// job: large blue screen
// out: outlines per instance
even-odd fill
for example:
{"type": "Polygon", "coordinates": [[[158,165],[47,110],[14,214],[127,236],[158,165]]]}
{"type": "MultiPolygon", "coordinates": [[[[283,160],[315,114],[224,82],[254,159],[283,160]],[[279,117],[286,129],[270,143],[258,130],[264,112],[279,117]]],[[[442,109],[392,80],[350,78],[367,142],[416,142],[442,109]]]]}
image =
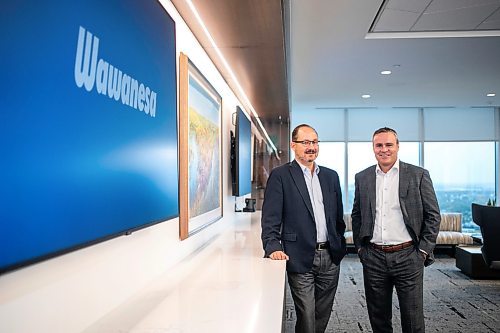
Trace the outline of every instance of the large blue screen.
{"type": "Polygon", "coordinates": [[[175,23],[157,1],[110,0],[102,1],[17,1],[3,1],[0,5],[1,67],[0,96],[0,132],[1,148],[0,179],[0,273],[17,267],[178,216],[178,196],[175,23]]]}

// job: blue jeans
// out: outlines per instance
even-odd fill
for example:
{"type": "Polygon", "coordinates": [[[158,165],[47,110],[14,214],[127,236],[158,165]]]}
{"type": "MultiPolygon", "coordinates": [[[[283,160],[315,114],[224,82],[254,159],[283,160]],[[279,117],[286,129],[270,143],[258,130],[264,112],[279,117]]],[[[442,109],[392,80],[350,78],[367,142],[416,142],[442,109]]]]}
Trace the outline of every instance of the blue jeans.
{"type": "Polygon", "coordinates": [[[335,265],[332,261],[328,249],[323,250],[316,250],[312,268],[309,272],[303,273],[294,273],[288,272],[288,281],[294,302],[297,319],[295,329],[295,333],[322,333],[326,330],[332,309],[339,278],[340,266],[335,265]]]}

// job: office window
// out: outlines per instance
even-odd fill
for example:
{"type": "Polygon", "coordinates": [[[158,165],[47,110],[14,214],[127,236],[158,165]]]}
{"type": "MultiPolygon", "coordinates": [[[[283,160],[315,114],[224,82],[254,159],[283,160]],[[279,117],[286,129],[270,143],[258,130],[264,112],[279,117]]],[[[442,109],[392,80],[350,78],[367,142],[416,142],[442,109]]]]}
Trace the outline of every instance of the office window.
{"type": "Polygon", "coordinates": [[[338,173],[342,192],[343,194],[345,190],[344,188],[345,166],[345,144],[342,142],[320,142],[320,149],[318,157],[316,161],[320,166],[324,166],[330,168],[334,170],[338,173]]]}
{"type": "Polygon", "coordinates": [[[423,126],[424,136],[424,141],[427,142],[431,141],[435,142],[458,141],[487,141],[495,139],[495,113],[494,108],[425,108],[423,115],[424,122],[423,126]]]}
{"type": "Polygon", "coordinates": [[[319,139],[323,142],[327,141],[330,142],[343,142],[345,134],[344,125],[345,120],[344,115],[344,110],[340,109],[312,110],[307,108],[303,109],[299,108],[294,108],[291,129],[292,129],[301,124],[307,124],[313,127],[317,131],[319,139]]]}
{"type": "Polygon", "coordinates": [[[486,108],[475,107],[473,108],[383,108],[316,110],[304,109],[294,110],[293,127],[303,122],[312,122],[320,131],[321,148],[318,163],[333,168],[339,172],[343,193],[344,210],[349,213],[352,209],[354,194],[354,174],[376,163],[371,144],[371,133],[379,127],[388,126],[397,130],[401,141],[399,153],[400,160],[416,165],[423,161],[425,167],[430,170],[432,179],[437,186],[438,198],[442,211],[460,211],[463,215],[463,231],[478,232],[478,227],[472,223],[470,208],[472,202],[484,203],[495,197],[495,174],[498,167],[495,163],[495,142],[498,138],[497,129],[500,116],[499,110],[492,107],[486,108]],[[475,171],[461,179],[449,180],[455,173],[455,168],[459,169],[462,176],[464,167],[475,171]],[[459,188],[462,194],[459,199],[450,192],[459,188]],[[467,203],[459,207],[457,201],[461,200],[467,203]],[[458,186],[459,180],[463,183],[458,186]]]}
{"type": "Polygon", "coordinates": [[[371,141],[374,131],[383,127],[389,127],[394,129],[398,134],[400,141],[419,141],[419,108],[377,108],[375,109],[352,109],[348,110],[348,141],[355,142],[371,141]]]}
{"type": "MultiPolygon", "coordinates": [[[[376,164],[376,160],[374,154],[371,142],[350,142],[348,145],[348,192],[347,201],[344,205],[347,212],[351,212],[354,198],[354,180],[355,174],[372,165],[376,164]]],[[[416,165],[419,165],[419,142],[400,142],[400,147],[398,155],[401,161],[416,165]]]]}
{"type": "Polygon", "coordinates": [[[487,204],[488,199],[495,199],[495,142],[426,142],[424,156],[425,166],[429,171],[433,181],[441,212],[459,212],[463,214],[462,225],[463,231],[472,233],[479,232],[479,227],[472,222],[471,211],[471,203],[487,204]]]}

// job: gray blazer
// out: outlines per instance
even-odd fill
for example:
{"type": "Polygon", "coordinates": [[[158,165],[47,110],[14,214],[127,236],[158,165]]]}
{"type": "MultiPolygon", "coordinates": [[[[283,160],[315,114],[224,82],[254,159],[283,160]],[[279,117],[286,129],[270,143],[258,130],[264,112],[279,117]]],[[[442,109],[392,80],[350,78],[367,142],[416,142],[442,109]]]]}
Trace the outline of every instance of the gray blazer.
{"type": "MultiPolygon", "coordinates": [[[[434,262],[433,252],[438,234],[441,219],[439,207],[430,176],[428,171],[420,167],[405,163],[400,161],[399,180],[399,201],[406,227],[415,244],[429,255],[425,263],[426,267],[434,262]]],[[[373,235],[376,205],[376,174],[374,165],[356,174],[355,179],[355,196],[351,215],[352,219],[353,238],[356,249],[368,244],[373,235]]]]}

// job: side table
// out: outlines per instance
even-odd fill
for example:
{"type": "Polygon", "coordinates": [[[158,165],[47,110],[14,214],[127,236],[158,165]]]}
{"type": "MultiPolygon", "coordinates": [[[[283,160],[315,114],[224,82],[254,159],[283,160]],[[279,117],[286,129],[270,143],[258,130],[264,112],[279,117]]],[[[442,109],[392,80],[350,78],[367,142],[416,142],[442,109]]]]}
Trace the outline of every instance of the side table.
{"type": "Polygon", "coordinates": [[[482,256],[481,250],[481,246],[457,246],[455,255],[456,261],[456,267],[458,268],[465,274],[472,278],[482,279],[495,278],[500,278],[500,271],[492,270],[487,267],[482,256]]]}

